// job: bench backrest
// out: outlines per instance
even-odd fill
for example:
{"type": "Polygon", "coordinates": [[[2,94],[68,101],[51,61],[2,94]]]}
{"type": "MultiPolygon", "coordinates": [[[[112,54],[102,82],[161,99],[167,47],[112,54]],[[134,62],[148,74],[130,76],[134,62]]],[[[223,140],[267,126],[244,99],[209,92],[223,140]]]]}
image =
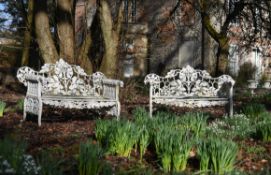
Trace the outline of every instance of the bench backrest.
{"type": "Polygon", "coordinates": [[[54,64],[47,64],[43,65],[40,71],[38,72],[28,67],[22,67],[18,70],[17,75],[18,79],[27,86],[27,83],[25,79],[27,75],[37,75],[41,77],[42,81],[42,94],[49,95],[62,95],[85,96],[100,96],[102,93],[102,79],[106,78],[101,72],[97,72],[91,75],[87,75],[81,67],[76,65],[71,65],[66,62],[62,59],[60,59],[54,64]]]}
{"type": "Polygon", "coordinates": [[[219,77],[215,78],[211,77],[207,71],[203,70],[195,69],[188,65],[182,69],[177,69],[171,70],[167,73],[165,77],[161,77],[155,74],[150,74],[146,76],[144,82],[151,84],[151,92],[150,92],[153,97],[177,97],[175,96],[182,97],[214,97],[227,96],[227,92],[223,90],[224,85],[229,85],[231,89],[235,82],[231,77],[227,75],[223,75],[219,77]]]}

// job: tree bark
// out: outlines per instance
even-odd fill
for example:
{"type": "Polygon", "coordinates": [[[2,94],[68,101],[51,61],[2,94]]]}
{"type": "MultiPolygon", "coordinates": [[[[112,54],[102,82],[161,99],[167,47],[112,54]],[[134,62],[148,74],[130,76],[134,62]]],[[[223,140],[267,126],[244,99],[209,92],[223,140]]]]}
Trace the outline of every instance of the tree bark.
{"type": "Polygon", "coordinates": [[[71,64],[72,64],[76,63],[74,55],[75,47],[74,31],[73,24],[73,16],[72,12],[73,6],[73,1],[71,0],[57,0],[57,26],[59,43],[60,53],[60,57],[64,59],[71,64]]]}
{"type": "Polygon", "coordinates": [[[204,11],[206,7],[205,8],[204,0],[201,1],[202,15],[201,13],[204,27],[211,37],[217,42],[219,47],[216,56],[217,61],[216,68],[216,73],[214,74],[222,74],[226,72],[228,61],[228,54],[229,44],[229,40],[227,36],[227,33],[223,33],[223,31],[219,32],[213,27],[210,18],[210,16],[204,11]]]}
{"type": "Polygon", "coordinates": [[[107,76],[112,78],[116,76],[117,72],[117,66],[118,62],[117,53],[118,48],[120,31],[121,27],[121,24],[123,20],[123,12],[122,14],[123,8],[123,2],[120,9],[119,7],[119,9],[118,18],[116,23],[113,27],[113,21],[110,9],[108,4],[106,0],[102,0],[100,1],[99,12],[99,16],[101,24],[101,28],[103,36],[105,47],[105,51],[102,62],[100,68],[101,71],[107,76]]]}
{"type": "Polygon", "coordinates": [[[216,57],[217,61],[216,68],[216,75],[223,74],[227,71],[228,65],[228,59],[229,43],[227,42],[225,43],[219,43],[219,45],[216,57]],[[221,44],[223,45],[220,45],[221,44]]]}
{"type": "Polygon", "coordinates": [[[77,64],[78,64],[89,74],[93,73],[93,66],[91,61],[88,56],[89,48],[90,48],[92,44],[92,40],[90,34],[87,34],[82,45],[80,49],[79,55],[77,59],[77,64]]]}
{"type": "Polygon", "coordinates": [[[94,17],[96,13],[97,7],[96,0],[89,0],[87,1],[85,17],[86,19],[86,35],[84,38],[84,40],[79,50],[77,61],[77,65],[78,64],[89,74],[93,73],[93,66],[91,61],[89,57],[88,56],[89,50],[92,45],[92,40],[90,30],[94,17]]]}
{"type": "Polygon", "coordinates": [[[33,13],[34,5],[34,0],[29,0],[28,3],[28,7],[26,23],[26,28],[24,34],[24,41],[23,43],[24,45],[22,54],[21,65],[28,65],[29,63],[29,50],[31,43],[31,37],[33,21],[34,11],[33,13]]]}
{"type": "Polygon", "coordinates": [[[43,58],[45,63],[55,63],[58,59],[58,54],[51,35],[49,23],[49,20],[47,12],[47,1],[41,0],[36,0],[35,3],[36,1],[35,5],[37,10],[35,16],[35,29],[37,40],[40,50],[42,57],[43,58]]]}

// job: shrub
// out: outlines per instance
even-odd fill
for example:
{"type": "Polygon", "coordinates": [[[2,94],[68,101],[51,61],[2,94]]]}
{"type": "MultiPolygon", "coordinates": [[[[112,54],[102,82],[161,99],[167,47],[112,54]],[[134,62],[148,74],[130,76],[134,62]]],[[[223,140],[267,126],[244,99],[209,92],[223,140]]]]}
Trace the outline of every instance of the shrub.
{"type": "Polygon", "coordinates": [[[103,151],[99,146],[99,145],[91,143],[93,141],[87,141],[89,142],[80,144],[79,159],[79,165],[78,167],[79,171],[79,175],[96,175],[102,172],[103,164],[101,159],[103,155],[103,151]]]}
{"type": "Polygon", "coordinates": [[[3,117],[4,109],[5,111],[6,103],[4,101],[0,101],[0,117],[3,117]]]}

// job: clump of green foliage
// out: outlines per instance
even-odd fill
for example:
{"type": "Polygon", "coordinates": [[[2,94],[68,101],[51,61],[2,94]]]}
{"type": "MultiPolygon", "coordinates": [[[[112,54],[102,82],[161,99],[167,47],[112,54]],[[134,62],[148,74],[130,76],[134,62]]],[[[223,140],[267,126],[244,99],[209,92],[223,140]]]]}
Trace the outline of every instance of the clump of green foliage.
{"type": "Polygon", "coordinates": [[[3,117],[4,109],[5,111],[6,103],[5,102],[0,100],[0,117],[3,117]]]}
{"type": "Polygon", "coordinates": [[[194,122],[187,117],[179,117],[171,113],[159,112],[154,117],[151,126],[152,134],[154,138],[154,142],[156,153],[161,162],[162,168],[164,172],[181,172],[185,170],[189,156],[191,150],[193,145],[193,141],[195,137],[194,134],[199,133],[201,124],[192,127],[194,122]]]}
{"type": "Polygon", "coordinates": [[[114,120],[103,120],[99,119],[96,121],[95,134],[96,138],[100,144],[105,145],[107,145],[108,139],[107,139],[109,131],[109,130],[114,123],[116,123],[116,121],[114,120]]]}
{"type": "Polygon", "coordinates": [[[271,141],[271,126],[270,115],[269,117],[264,119],[257,124],[256,127],[256,134],[255,132],[256,137],[264,141],[269,142],[271,141]]]}
{"type": "Polygon", "coordinates": [[[21,113],[23,111],[24,107],[24,99],[19,99],[16,104],[16,109],[20,111],[21,113]]]}
{"type": "Polygon", "coordinates": [[[8,138],[4,138],[4,139],[0,141],[0,169],[1,173],[6,174],[19,174],[36,175],[40,173],[40,168],[36,163],[32,156],[25,153],[26,151],[26,144],[23,142],[17,142],[8,138]]]}
{"type": "Polygon", "coordinates": [[[79,166],[78,164],[79,175],[95,175],[99,174],[105,170],[106,168],[104,167],[109,167],[102,161],[103,153],[104,153],[101,147],[97,144],[93,144],[91,140],[89,142],[83,143],[80,144],[79,159],[79,166]]]}
{"type": "Polygon", "coordinates": [[[98,120],[96,123],[96,129],[95,131],[97,140],[104,146],[105,146],[109,153],[115,154],[119,155],[117,156],[129,157],[132,150],[135,145],[136,145],[139,138],[139,128],[133,123],[127,120],[123,120],[119,121],[115,120],[110,121],[108,120],[98,120]]]}
{"type": "Polygon", "coordinates": [[[218,174],[220,175],[225,174],[231,172],[234,168],[234,166],[236,159],[238,151],[238,147],[234,142],[216,138],[212,138],[201,142],[199,146],[197,151],[200,161],[200,169],[203,173],[206,172],[210,171],[214,174],[218,174]]]}
{"type": "Polygon", "coordinates": [[[139,136],[139,134],[137,126],[133,123],[129,121],[123,120],[124,121],[119,121],[115,123],[115,124],[110,131],[108,138],[109,139],[108,148],[109,152],[114,154],[115,153],[119,156],[126,157],[130,157],[131,152],[133,148],[136,144],[138,140],[139,136]]]}
{"type": "Polygon", "coordinates": [[[203,113],[200,113],[190,112],[188,113],[187,113],[182,116],[181,117],[181,121],[182,127],[183,127],[188,130],[197,138],[198,138],[204,135],[206,130],[208,116],[203,113]]]}
{"type": "Polygon", "coordinates": [[[242,108],[242,113],[243,113],[247,116],[252,119],[257,120],[261,114],[266,113],[267,111],[264,105],[263,104],[255,103],[250,103],[252,104],[248,104],[242,108]]]}
{"type": "Polygon", "coordinates": [[[46,150],[41,152],[38,158],[38,163],[40,166],[40,174],[43,175],[62,175],[63,173],[61,169],[59,167],[62,162],[58,160],[53,157],[50,152],[46,150]]]}

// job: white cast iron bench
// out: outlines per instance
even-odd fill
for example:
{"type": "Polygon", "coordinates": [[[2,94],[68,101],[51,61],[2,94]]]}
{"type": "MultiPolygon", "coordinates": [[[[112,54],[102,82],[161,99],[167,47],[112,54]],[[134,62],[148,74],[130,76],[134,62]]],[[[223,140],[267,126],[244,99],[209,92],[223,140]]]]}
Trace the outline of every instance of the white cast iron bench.
{"type": "Polygon", "coordinates": [[[108,109],[107,113],[119,117],[120,113],[119,87],[123,87],[123,82],[118,80],[107,79],[100,71],[88,76],[80,66],[71,65],[61,59],[54,64],[47,64],[43,65],[40,71],[35,71],[28,67],[22,67],[18,69],[17,74],[18,80],[28,87],[24,101],[24,109],[23,120],[25,120],[27,113],[38,115],[38,125],[41,126],[41,119],[43,104],[66,108],[87,109],[97,109],[104,108],[108,109]]]}
{"type": "Polygon", "coordinates": [[[231,117],[233,114],[233,88],[235,81],[228,75],[223,75],[216,78],[211,77],[207,71],[203,70],[194,69],[188,65],[181,69],[170,70],[164,78],[155,74],[149,74],[145,77],[144,84],[150,83],[149,101],[149,105],[150,117],[152,117],[153,107],[153,103],[167,105],[192,108],[197,107],[201,107],[222,106],[228,104],[229,106],[229,110],[228,112],[231,117]]]}

